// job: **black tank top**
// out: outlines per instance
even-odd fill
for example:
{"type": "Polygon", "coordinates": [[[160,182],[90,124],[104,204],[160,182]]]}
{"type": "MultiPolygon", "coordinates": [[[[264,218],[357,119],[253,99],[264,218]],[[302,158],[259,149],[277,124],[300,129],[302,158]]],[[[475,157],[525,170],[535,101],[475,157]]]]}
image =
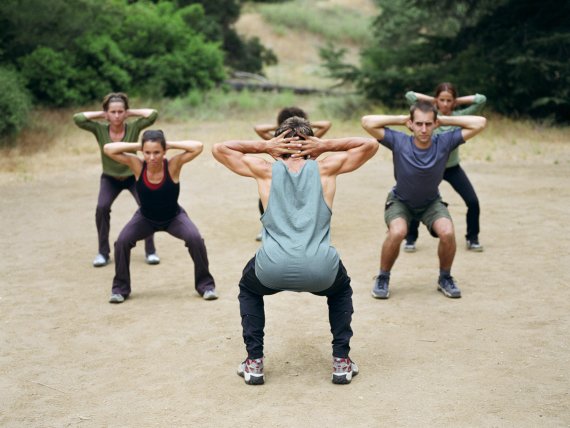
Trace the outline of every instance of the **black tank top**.
{"type": "Polygon", "coordinates": [[[178,200],[180,189],[180,184],[173,182],[170,176],[168,168],[168,162],[165,158],[163,163],[164,173],[163,180],[159,183],[155,184],[150,182],[146,175],[147,167],[147,163],[143,161],[143,166],[140,177],[137,181],[136,186],[141,205],[140,209],[143,216],[154,221],[167,221],[173,219],[180,211],[178,200]]]}

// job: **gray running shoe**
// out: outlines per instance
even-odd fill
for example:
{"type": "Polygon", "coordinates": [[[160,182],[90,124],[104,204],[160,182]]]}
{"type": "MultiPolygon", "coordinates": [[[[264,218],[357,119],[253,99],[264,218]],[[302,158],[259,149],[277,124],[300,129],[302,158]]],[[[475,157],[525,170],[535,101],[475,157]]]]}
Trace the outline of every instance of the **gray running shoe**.
{"type": "Polygon", "coordinates": [[[371,293],[374,298],[381,299],[388,299],[390,294],[389,291],[389,277],[384,275],[380,275],[375,278],[374,286],[371,293]]]}
{"type": "Polygon", "coordinates": [[[151,254],[147,254],[145,258],[146,263],[150,265],[157,265],[160,263],[160,259],[158,255],[155,253],[151,254]]]}
{"type": "Polygon", "coordinates": [[[204,292],[203,296],[202,296],[204,300],[216,300],[218,297],[217,293],[216,293],[215,289],[209,289],[204,292]]]}
{"type": "Polygon", "coordinates": [[[237,372],[238,375],[244,378],[245,383],[251,385],[259,385],[264,384],[263,361],[263,357],[258,359],[247,359],[241,363],[238,367],[237,372]]]}
{"type": "Polygon", "coordinates": [[[468,240],[470,239],[466,240],[466,246],[467,250],[474,252],[484,252],[484,248],[480,243],[479,244],[478,239],[468,240]]]}
{"type": "Polygon", "coordinates": [[[125,297],[123,295],[119,294],[112,294],[109,300],[109,303],[113,303],[118,304],[122,303],[125,301],[125,297]]]}
{"type": "Polygon", "coordinates": [[[105,266],[110,263],[110,257],[105,257],[105,256],[101,254],[97,254],[97,255],[93,261],[92,263],[94,267],[101,267],[105,266]]]}
{"type": "Polygon", "coordinates": [[[359,371],[358,366],[349,358],[343,358],[333,357],[333,365],[332,382],[335,384],[349,384],[354,376],[358,375],[359,371]]]}
{"type": "Polygon", "coordinates": [[[448,276],[446,277],[440,276],[438,283],[438,291],[441,291],[446,297],[453,298],[461,298],[461,291],[457,286],[452,276],[448,276]]]}
{"type": "Polygon", "coordinates": [[[406,252],[411,253],[416,252],[416,247],[415,242],[411,241],[406,241],[404,245],[404,252],[406,252]]]}

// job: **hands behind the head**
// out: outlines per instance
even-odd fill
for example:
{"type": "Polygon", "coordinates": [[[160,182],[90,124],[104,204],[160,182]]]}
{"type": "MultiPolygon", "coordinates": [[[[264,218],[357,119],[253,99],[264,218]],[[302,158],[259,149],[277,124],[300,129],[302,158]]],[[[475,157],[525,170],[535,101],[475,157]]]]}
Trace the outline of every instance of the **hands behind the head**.
{"type": "Polygon", "coordinates": [[[317,137],[300,134],[290,137],[285,137],[291,131],[287,131],[267,141],[267,153],[276,158],[285,155],[289,155],[295,158],[309,156],[307,157],[317,158],[322,153],[324,148],[321,140],[317,137]]]}

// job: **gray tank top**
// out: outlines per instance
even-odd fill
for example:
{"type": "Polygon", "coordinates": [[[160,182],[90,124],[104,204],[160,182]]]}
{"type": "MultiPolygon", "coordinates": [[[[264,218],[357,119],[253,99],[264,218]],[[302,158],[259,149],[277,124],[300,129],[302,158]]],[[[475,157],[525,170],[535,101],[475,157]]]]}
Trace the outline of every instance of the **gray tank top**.
{"type": "Polygon", "coordinates": [[[262,284],[269,288],[281,290],[317,292],[325,290],[333,284],[338,271],[339,257],[335,248],[330,245],[330,224],[332,212],[324,200],[318,165],[314,160],[307,160],[301,170],[297,173],[289,171],[285,163],[279,160],[272,165],[272,180],[267,208],[261,219],[263,227],[262,234],[262,245],[256,253],[255,274],[262,284]]]}

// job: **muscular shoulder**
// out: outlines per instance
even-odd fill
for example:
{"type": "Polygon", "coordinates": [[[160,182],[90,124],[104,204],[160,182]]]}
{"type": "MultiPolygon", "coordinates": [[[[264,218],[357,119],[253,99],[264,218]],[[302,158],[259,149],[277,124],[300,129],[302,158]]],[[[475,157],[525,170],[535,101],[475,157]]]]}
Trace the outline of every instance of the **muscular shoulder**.
{"type": "Polygon", "coordinates": [[[267,178],[271,176],[271,171],[273,162],[270,162],[263,158],[257,156],[251,155],[246,155],[242,158],[244,163],[249,169],[256,178],[267,178]]]}

